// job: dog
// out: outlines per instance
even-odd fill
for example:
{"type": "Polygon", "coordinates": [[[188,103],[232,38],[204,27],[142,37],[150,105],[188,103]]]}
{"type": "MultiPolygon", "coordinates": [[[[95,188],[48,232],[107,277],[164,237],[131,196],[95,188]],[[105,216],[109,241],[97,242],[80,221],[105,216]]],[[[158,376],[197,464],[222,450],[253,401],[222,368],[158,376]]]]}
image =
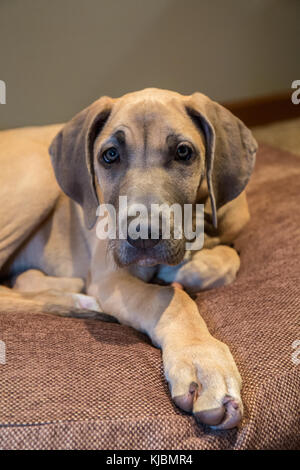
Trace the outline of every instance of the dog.
{"type": "Polygon", "coordinates": [[[173,401],[179,408],[194,415],[197,421],[217,429],[228,429],[237,426],[242,419],[241,378],[229,348],[210,334],[192,297],[196,292],[232,283],[240,267],[239,256],[232,244],[249,219],[245,190],[254,166],[257,144],[248,128],[227,110],[201,93],[184,96],[176,92],[152,88],[127,94],[119,98],[102,97],[64,124],[1,131],[0,135],[1,183],[0,187],[1,215],[0,263],[2,283],[0,293],[1,307],[15,309],[19,302],[36,302],[45,313],[118,321],[146,333],[157,347],[161,348],[165,375],[173,401]],[[187,251],[184,239],[153,237],[147,239],[127,237],[101,240],[97,237],[97,207],[106,204],[112,204],[119,213],[119,196],[126,196],[130,207],[140,203],[148,208],[153,204],[204,205],[205,232],[204,245],[201,250],[187,251]]]}

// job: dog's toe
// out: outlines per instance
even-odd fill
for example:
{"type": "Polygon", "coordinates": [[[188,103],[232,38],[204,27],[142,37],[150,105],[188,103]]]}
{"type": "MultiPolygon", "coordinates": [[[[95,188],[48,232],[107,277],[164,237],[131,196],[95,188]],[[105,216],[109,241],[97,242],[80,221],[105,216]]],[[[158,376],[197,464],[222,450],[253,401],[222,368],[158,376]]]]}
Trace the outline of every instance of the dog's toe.
{"type": "Polygon", "coordinates": [[[241,405],[235,400],[230,397],[226,397],[223,405],[217,408],[205,410],[200,411],[195,413],[195,417],[197,421],[206,424],[210,426],[214,429],[222,430],[229,429],[236,427],[240,422],[242,418],[242,414],[241,405]]]}
{"type": "Polygon", "coordinates": [[[211,426],[220,424],[223,419],[225,411],[224,406],[223,406],[216,408],[207,410],[203,410],[195,413],[195,417],[197,421],[198,422],[206,424],[211,426]]]}
{"type": "Polygon", "coordinates": [[[179,396],[174,397],[173,400],[176,405],[177,406],[183,410],[187,412],[192,412],[194,403],[197,398],[198,394],[198,390],[199,386],[196,382],[192,382],[190,385],[189,390],[187,393],[179,396]]]}
{"type": "Polygon", "coordinates": [[[230,429],[238,426],[241,421],[242,417],[242,405],[236,400],[231,397],[227,396],[225,398],[223,407],[225,411],[221,422],[216,424],[213,428],[221,430],[230,429]]]}

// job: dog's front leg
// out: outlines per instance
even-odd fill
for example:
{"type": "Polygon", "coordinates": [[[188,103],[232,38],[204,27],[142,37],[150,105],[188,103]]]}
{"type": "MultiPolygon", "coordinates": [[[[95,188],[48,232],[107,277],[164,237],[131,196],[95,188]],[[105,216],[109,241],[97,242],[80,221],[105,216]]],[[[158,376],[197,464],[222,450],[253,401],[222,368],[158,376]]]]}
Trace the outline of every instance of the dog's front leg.
{"type": "Polygon", "coordinates": [[[194,301],[182,290],[171,286],[164,287],[146,283],[132,276],[126,270],[113,271],[93,278],[87,294],[97,297],[103,311],[116,317],[120,322],[131,326],[148,334],[155,345],[162,348],[165,375],[169,383],[172,397],[177,406],[188,412],[193,412],[197,420],[220,429],[226,429],[234,427],[239,423],[242,415],[242,406],[240,395],[241,379],[233,358],[227,346],[211,336],[204,322],[194,301]]]}

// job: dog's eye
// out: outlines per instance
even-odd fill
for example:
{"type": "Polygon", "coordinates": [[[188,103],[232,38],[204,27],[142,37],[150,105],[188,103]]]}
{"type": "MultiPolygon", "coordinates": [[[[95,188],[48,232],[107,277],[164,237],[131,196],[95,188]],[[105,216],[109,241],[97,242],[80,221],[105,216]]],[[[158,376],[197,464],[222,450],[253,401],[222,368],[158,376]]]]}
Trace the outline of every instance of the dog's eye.
{"type": "Polygon", "coordinates": [[[105,163],[109,164],[113,163],[119,159],[119,154],[118,150],[114,147],[112,147],[108,149],[102,154],[102,157],[105,162],[105,163]]]}
{"type": "Polygon", "coordinates": [[[177,159],[182,160],[189,160],[191,157],[193,152],[191,147],[189,145],[185,144],[179,144],[176,152],[177,159]]]}

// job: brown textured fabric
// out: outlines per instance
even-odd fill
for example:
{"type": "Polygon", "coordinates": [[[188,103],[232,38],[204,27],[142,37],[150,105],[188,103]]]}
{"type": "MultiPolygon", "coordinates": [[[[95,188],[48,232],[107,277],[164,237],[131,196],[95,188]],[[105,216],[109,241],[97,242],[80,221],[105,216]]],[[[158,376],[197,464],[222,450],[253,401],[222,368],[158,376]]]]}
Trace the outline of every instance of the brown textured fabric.
{"type": "Polygon", "coordinates": [[[243,397],[246,415],[240,428],[228,431],[212,431],[204,426],[197,426],[192,417],[179,411],[172,403],[163,376],[160,351],[154,348],[145,336],[126,326],[89,321],[51,317],[44,315],[0,313],[0,339],[5,341],[7,349],[7,364],[0,366],[0,449],[75,449],[286,449],[300,447],[300,366],[292,362],[292,343],[300,338],[299,325],[300,230],[299,221],[300,160],[290,154],[264,146],[259,150],[255,173],[247,190],[252,218],[248,227],[237,241],[236,246],[241,254],[242,266],[236,282],[229,286],[202,293],[198,296],[198,305],[212,333],[230,346],[243,378],[243,397]]]}

